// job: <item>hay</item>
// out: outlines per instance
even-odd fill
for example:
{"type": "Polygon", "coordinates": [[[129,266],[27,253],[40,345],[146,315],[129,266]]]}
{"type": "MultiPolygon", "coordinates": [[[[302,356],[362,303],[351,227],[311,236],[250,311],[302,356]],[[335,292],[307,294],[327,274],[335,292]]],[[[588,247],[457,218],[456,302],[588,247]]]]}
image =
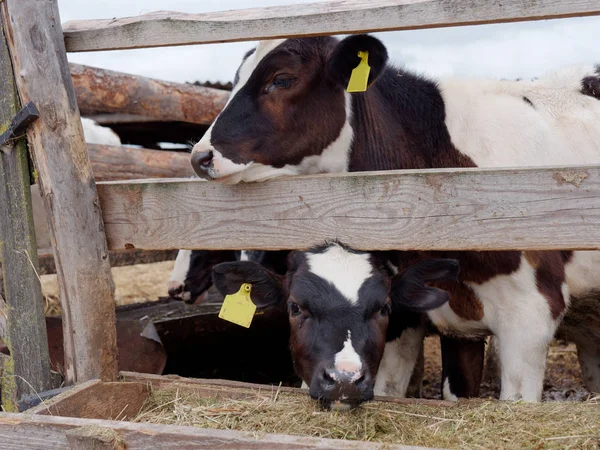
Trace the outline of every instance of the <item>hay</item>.
{"type": "Polygon", "coordinates": [[[277,392],[256,392],[244,400],[204,398],[174,389],[154,391],[134,421],[158,424],[168,424],[264,433],[276,433],[443,448],[483,448],[487,449],[548,448],[600,448],[600,397],[581,402],[521,403],[477,400],[461,401],[457,405],[442,407],[371,402],[352,412],[325,412],[306,395],[277,392]]]}
{"type": "MultiPolygon", "coordinates": [[[[174,260],[154,263],[117,267],[111,269],[115,286],[115,300],[117,305],[124,305],[151,301],[167,295],[167,286],[169,278],[174,266],[174,260]]],[[[45,303],[45,314],[49,316],[61,314],[57,279],[56,275],[42,275],[41,280],[45,303]]]]}

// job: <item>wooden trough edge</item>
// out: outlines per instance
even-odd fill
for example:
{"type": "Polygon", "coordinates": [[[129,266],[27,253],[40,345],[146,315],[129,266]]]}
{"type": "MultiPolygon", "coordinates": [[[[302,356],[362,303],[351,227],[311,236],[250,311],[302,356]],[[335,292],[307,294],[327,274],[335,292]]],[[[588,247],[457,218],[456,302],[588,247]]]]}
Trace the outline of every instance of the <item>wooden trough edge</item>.
{"type": "MultiPolygon", "coordinates": [[[[6,449],[36,448],[53,449],[76,443],[83,446],[74,448],[119,448],[117,443],[128,449],[156,447],[167,448],[184,445],[191,445],[198,448],[236,448],[249,448],[266,449],[285,448],[388,449],[408,450],[425,448],[406,446],[273,434],[256,435],[252,433],[166,425],[155,425],[127,422],[137,414],[153,389],[175,388],[179,391],[207,397],[246,398],[257,391],[281,391],[307,395],[306,391],[301,389],[219,380],[190,379],[176,376],[161,376],[121,371],[121,382],[105,382],[93,380],[80,384],[21,414],[0,413],[0,442],[7,443],[6,449]],[[12,441],[18,435],[20,439],[12,441]],[[12,446],[11,442],[19,442],[12,446]]],[[[376,397],[376,400],[407,404],[420,404],[453,407],[453,402],[431,400],[376,397]]]]}
{"type": "Polygon", "coordinates": [[[290,5],[198,14],[190,14],[168,11],[160,11],[138,16],[115,19],[69,21],[63,25],[66,47],[69,52],[91,51],[230,42],[318,35],[417,29],[521,21],[596,15],[600,14],[600,7],[596,1],[586,0],[527,2],[520,0],[506,0],[502,2],[457,2],[453,0],[387,1],[356,0],[351,2],[345,1],[334,1],[297,5],[290,5]]]}
{"type": "Polygon", "coordinates": [[[370,443],[362,441],[350,441],[276,434],[258,434],[243,432],[168,425],[157,425],[96,419],[86,419],[67,417],[9,413],[0,413],[0,439],[4,450],[39,449],[47,450],[80,449],[146,449],[150,448],[173,449],[187,448],[204,449],[254,449],[261,450],[286,448],[293,449],[389,449],[405,450],[426,448],[422,447],[370,443]]]}
{"type": "Polygon", "coordinates": [[[191,179],[169,180],[145,180],[99,183],[98,189],[109,248],[234,250],[239,249],[302,249],[334,239],[361,250],[422,250],[427,251],[600,249],[600,229],[597,225],[600,212],[600,165],[526,168],[414,170],[321,175],[279,178],[267,182],[230,185],[191,179]]]}

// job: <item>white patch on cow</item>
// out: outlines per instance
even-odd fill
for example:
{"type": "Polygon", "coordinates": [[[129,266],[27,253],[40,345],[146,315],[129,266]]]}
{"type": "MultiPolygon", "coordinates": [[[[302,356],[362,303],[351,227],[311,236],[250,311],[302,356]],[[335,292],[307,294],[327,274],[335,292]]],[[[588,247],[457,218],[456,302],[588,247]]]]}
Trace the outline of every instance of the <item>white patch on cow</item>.
{"type": "Polygon", "coordinates": [[[452,393],[448,377],[447,376],[444,380],[443,385],[443,398],[444,400],[453,401],[458,401],[458,397],[454,394],[452,393]]]}
{"type": "Polygon", "coordinates": [[[309,388],[308,384],[304,381],[303,380],[300,388],[303,389],[309,389],[309,388]]]}
{"type": "Polygon", "coordinates": [[[534,81],[512,81],[456,79],[450,78],[438,82],[445,105],[447,126],[453,143],[460,152],[469,157],[480,167],[509,167],[587,164],[600,162],[600,101],[580,93],[582,77],[594,71],[579,69],[565,70],[534,81]],[[533,107],[524,100],[523,96],[533,103],[533,107]]]}
{"type": "Polygon", "coordinates": [[[362,285],[372,274],[373,269],[368,254],[364,253],[357,254],[346,250],[340,246],[336,244],[329,246],[323,253],[307,253],[307,263],[311,272],[330,283],[352,304],[357,304],[359,291],[362,285]]]}
{"type": "Polygon", "coordinates": [[[424,325],[417,328],[409,328],[403,331],[400,337],[386,343],[375,381],[374,390],[375,395],[382,395],[401,398],[406,397],[407,389],[421,349],[425,332],[424,325]]]}
{"type": "MultiPolygon", "coordinates": [[[[285,41],[285,39],[278,40],[270,40],[260,41],[254,53],[249,56],[241,65],[239,69],[239,74],[238,82],[232,90],[223,111],[233,99],[239,90],[245,86],[253,72],[263,58],[273,50],[285,41]]],[[[192,148],[192,154],[199,152],[206,152],[211,151],[216,152],[211,142],[211,132],[218,118],[218,115],[200,141],[192,148]]],[[[216,172],[217,177],[226,176],[216,172]]]]}
{"type": "Polygon", "coordinates": [[[581,296],[594,290],[600,290],[600,276],[598,276],[600,272],[600,252],[596,251],[574,251],[570,261],[565,265],[566,279],[571,295],[576,297],[581,296]]]}
{"type": "Polygon", "coordinates": [[[350,381],[354,381],[361,376],[362,363],[360,357],[355,350],[352,344],[350,330],[348,330],[347,338],[341,351],[336,354],[334,360],[335,371],[340,372],[354,374],[350,381]]]}
{"type": "Polygon", "coordinates": [[[191,259],[191,250],[179,250],[175,262],[174,268],[170,276],[168,284],[168,290],[180,289],[184,286],[185,280],[189,271],[191,259]]]}
{"type": "Polygon", "coordinates": [[[112,129],[99,125],[93,120],[88,118],[82,117],[81,120],[86,143],[94,144],[118,146],[122,145],[120,138],[112,129]]]}
{"type": "Polygon", "coordinates": [[[248,253],[247,251],[243,250],[242,249],[240,256],[240,261],[247,261],[249,260],[248,253]]]}
{"type": "MultiPolygon", "coordinates": [[[[553,319],[547,299],[539,292],[536,281],[535,270],[522,255],[519,269],[509,275],[499,275],[481,284],[470,282],[466,283],[475,293],[482,303],[485,312],[481,323],[497,336],[501,370],[501,387],[500,400],[513,400],[540,401],[542,392],[548,345],[553,337],[559,321],[553,319]]],[[[563,285],[563,294],[568,294],[568,289],[563,285]]]]}

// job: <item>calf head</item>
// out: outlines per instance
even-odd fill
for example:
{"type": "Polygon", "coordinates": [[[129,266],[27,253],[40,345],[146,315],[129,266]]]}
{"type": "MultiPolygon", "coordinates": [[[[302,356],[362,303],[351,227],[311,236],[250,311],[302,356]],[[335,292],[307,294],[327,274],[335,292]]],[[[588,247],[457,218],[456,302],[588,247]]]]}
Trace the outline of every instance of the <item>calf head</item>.
{"type": "Polygon", "coordinates": [[[350,119],[351,111],[349,96],[345,91],[352,71],[360,62],[358,51],[368,51],[370,70],[369,82],[373,82],[385,67],[388,55],[383,44],[373,36],[355,34],[340,41],[332,37],[324,37],[263,41],[245,57],[234,79],[234,86],[228,103],[201,140],[193,148],[191,160],[195,172],[201,177],[231,183],[242,181],[259,181],[278,176],[330,172],[342,172],[347,170],[353,135],[350,119]]]}
{"type": "Polygon", "coordinates": [[[427,260],[414,264],[403,272],[393,276],[387,270],[381,255],[355,251],[339,244],[331,244],[301,252],[292,252],[288,259],[288,271],[286,275],[278,275],[253,262],[245,261],[218,264],[213,270],[213,277],[216,288],[224,295],[236,293],[244,282],[252,285],[251,298],[258,308],[277,307],[287,308],[290,322],[290,345],[296,373],[310,386],[310,395],[328,407],[333,401],[353,406],[373,398],[374,381],[385,345],[390,315],[401,315],[411,311],[421,312],[441,306],[449,297],[447,293],[434,287],[426,286],[423,282],[456,279],[459,270],[458,261],[446,259],[427,260]]]}

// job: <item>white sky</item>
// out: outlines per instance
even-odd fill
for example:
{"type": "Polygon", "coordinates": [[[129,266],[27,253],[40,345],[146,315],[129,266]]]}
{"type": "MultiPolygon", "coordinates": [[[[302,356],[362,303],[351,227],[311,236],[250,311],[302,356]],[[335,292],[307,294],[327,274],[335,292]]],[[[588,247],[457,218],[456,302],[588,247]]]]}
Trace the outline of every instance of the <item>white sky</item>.
{"type": "MultiPolygon", "coordinates": [[[[383,33],[377,34],[387,46],[392,62],[432,75],[468,75],[501,78],[534,77],[571,64],[600,64],[600,16],[547,21],[383,33]]],[[[69,54],[69,61],[177,82],[196,81],[231,81],[243,54],[255,44],[250,42],[134,50],[69,54]]],[[[101,0],[93,2],[82,0],[58,0],[62,23],[70,20],[107,18],[133,16],[159,10],[165,10],[195,13],[287,4],[309,3],[315,0],[172,0],[166,6],[164,0],[101,0]]]]}

